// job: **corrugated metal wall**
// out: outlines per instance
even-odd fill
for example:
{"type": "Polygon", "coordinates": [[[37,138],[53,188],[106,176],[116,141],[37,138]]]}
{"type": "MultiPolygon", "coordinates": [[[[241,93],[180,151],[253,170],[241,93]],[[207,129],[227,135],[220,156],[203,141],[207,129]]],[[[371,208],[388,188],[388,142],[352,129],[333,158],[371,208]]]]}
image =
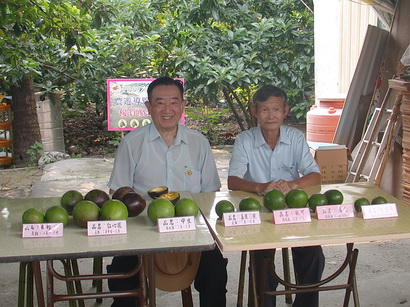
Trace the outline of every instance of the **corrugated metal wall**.
{"type": "Polygon", "coordinates": [[[339,92],[343,93],[347,93],[356,67],[366,33],[368,25],[377,25],[377,14],[371,6],[359,0],[355,1],[349,0],[340,0],[340,40],[339,85],[339,92]]]}

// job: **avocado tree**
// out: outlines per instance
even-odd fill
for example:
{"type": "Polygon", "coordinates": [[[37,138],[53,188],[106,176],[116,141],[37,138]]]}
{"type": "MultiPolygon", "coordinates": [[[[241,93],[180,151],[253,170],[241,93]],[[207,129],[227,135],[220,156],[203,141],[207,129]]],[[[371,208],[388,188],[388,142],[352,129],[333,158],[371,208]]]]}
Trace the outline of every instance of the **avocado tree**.
{"type": "Polygon", "coordinates": [[[64,90],[64,101],[71,106],[82,107],[91,103],[97,105],[97,113],[105,109],[106,78],[144,78],[162,75],[185,77],[187,93],[192,103],[202,106],[220,106],[230,109],[242,129],[256,125],[249,113],[249,103],[254,90],[264,83],[273,83],[285,89],[289,95],[293,113],[297,117],[304,115],[311,102],[313,87],[313,14],[309,7],[313,7],[312,0],[301,1],[293,0],[188,0],[184,1],[166,0],[54,0],[3,0],[0,4],[0,90],[13,96],[14,155],[16,162],[27,163],[27,151],[34,142],[41,139],[39,130],[34,93],[38,90],[49,92],[64,90]]]}
{"type": "MultiPolygon", "coordinates": [[[[162,75],[185,77],[187,93],[192,103],[202,106],[220,106],[230,109],[242,130],[257,124],[249,113],[249,102],[254,91],[263,84],[272,83],[284,88],[288,94],[293,116],[297,118],[303,117],[313,101],[312,97],[314,82],[313,49],[313,22],[312,1],[280,0],[275,1],[263,0],[191,0],[187,1],[157,0],[145,1],[141,0],[115,1],[105,0],[116,8],[116,14],[110,21],[95,32],[96,40],[94,48],[98,50],[94,59],[95,63],[92,76],[87,73],[77,79],[70,92],[75,101],[89,97],[84,95],[83,87],[93,81],[93,88],[100,87],[96,94],[103,95],[106,78],[134,78],[155,77],[162,75]]],[[[93,100],[102,110],[105,105],[105,99],[95,96],[93,100]]]]}
{"type": "Polygon", "coordinates": [[[272,83],[286,90],[295,118],[303,117],[313,101],[312,96],[314,84],[313,45],[313,13],[307,4],[313,5],[311,1],[280,0],[276,1],[262,0],[252,0],[246,1],[228,0],[222,1],[212,0],[210,1],[191,1],[188,6],[185,2],[173,2],[172,7],[168,7],[168,17],[163,25],[166,30],[162,32],[162,43],[167,51],[156,56],[156,62],[159,71],[170,71],[185,78],[188,92],[206,104],[219,104],[224,103],[228,105],[243,130],[257,124],[249,113],[249,103],[254,90],[263,84],[272,83]]]}
{"type": "Polygon", "coordinates": [[[131,1],[111,0],[101,0],[98,6],[94,0],[93,18],[99,22],[94,22],[92,32],[95,39],[90,43],[89,48],[92,52],[87,54],[87,58],[81,56],[82,62],[78,63],[78,73],[72,72],[76,79],[64,87],[65,92],[64,101],[70,105],[82,108],[91,103],[96,105],[97,112],[104,112],[106,105],[106,80],[110,78],[149,78],[158,74],[154,64],[156,55],[160,53],[161,48],[158,31],[153,30],[160,22],[156,16],[158,12],[149,1],[135,0],[131,1]],[[103,20],[96,13],[100,12],[102,6],[106,8],[103,20]]]}
{"type": "Polygon", "coordinates": [[[36,142],[42,143],[36,109],[35,92],[40,91],[47,93],[64,90],[64,100],[68,105],[81,108],[91,103],[96,105],[98,113],[105,109],[105,79],[112,77],[136,77],[153,75],[152,59],[159,35],[151,30],[156,24],[153,19],[157,12],[148,1],[96,0],[91,1],[69,0],[62,2],[58,0],[21,0],[13,1],[5,0],[0,3],[0,92],[4,92],[12,96],[13,126],[13,155],[17,165],[28,164],[30,157],[27,151],[36,142]]]}
{"type": "Polygon", "coordinates": [[[91,20],[90,16],[84,10],[65,2],[54,0],[49,1],[41,0],[5,0],[0,3],[0,91],[9,93],[12,97],[13,125],[13,154],[16,165],[26,165],[29,158],[27,151],[36,141],[41,142],[40,130],[37,115],[35,97],[35,91],[40,89],[35,86],[34,78],[42,78],[45,71],[58,73],[58,80],[62,80],[67,75],[64,70],[54,66],[49,63],[55,63],[57,58],[62,58],[70,59],[74,57],[68,52],[75,48],[79,53],[82,46],[86,46],[91,37],[89,31],[91,20]]]}

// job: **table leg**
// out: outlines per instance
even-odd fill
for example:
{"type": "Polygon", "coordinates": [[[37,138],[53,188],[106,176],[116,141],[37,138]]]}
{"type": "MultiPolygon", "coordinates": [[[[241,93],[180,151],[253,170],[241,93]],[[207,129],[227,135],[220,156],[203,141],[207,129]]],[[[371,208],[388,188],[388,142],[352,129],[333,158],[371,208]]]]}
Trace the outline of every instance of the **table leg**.
{"type": "MultiPolygon", "coordinates": [[[[65,276],[73,276],[73,273],[70,259],[65,259],[67,260],[61,260],[61,264],[62,263],[64,268],[65,276]]],[[[67,293],[70,295],[74,295],[76,292],[76,288],[78,292],[78,286],[76,287],[75,288],[74,283],[75,282],[67,280],[66,283],[67,293]]],[[[69,301],[69,307],[76,307],[76,302],[74,301],[69,301]]],[[[82,293],[82,289],[81,288],[79,293],[82,293]]]]}
{"type": "Polygon", "coordinates": [[[26,262],[22,262],[21,264],[20,262],[19,275],[19,279],[18,298],[18,307],[24,307],[25,295],[26,275],[27,268],[27,264],[26,262]]]}
{"type": "Polygon", "coordinates": [[[140,270],[139,277],[139,283],[141,286],[141,291],[143,294],[140,298],[140,306],[143,307],[147,307],[148,305],[148,298],[149,300],[148,294],[149,294],[148,290],[148,286],[147,281],[148,277],[146,271],[147,273],[147,265],[146,263],[147,259],[143,256],[141,256],[142,265],[140,270]]]}
{"type": "Polygon", "coordinates": [[[41,270],[39,261],[35,261],[31,263],[32,267],[33,277],[34,275],[34,281],[36,288],[37,299],[38,305],[39,307],[43,307],[45,306],[44,293],[42,279],[41,270]]]}
{"type": "Polygon", "coordinates": [[[353,295],[354,303],[355,307],[360,307],[359,296],[358,297],[357,283],[355,275],[354,275],[353,279],[354,278],[352,282],[353,282],[353,295]]]}
{"type": "Polygon", "coordinates": [[[351,258],[351,260],[349,264],[349,269],[348,284],[351,286],[346,289],[344,304],[343,307],[348,307],[351,293],[353,292],[354,305],[355,307],[359,307],[360,305],[358,295],[356,280],[355,274],[355,270],[357,262],[358,254],[358,250],[354,248],[351,258]]]}
{"type": "Polygon", "coordinates": [[[33,287],[34,289],[33,272],[31,263],[28,263],[27,268],[27,281],[26,294],[27,292],[26,301],[26,305],[29,307],[33,307],[34,305],[34,299],[33,295],[34,292],[33,287]]]}
{"type": "Polygon", "coordinates": [[[18,296],[18,307],[29,306],[27,307],[34,306],[34,287],[36,288],[37,302],[38,307],[44,307],[45,305],[43,286],[41,273],[40,262],[36,261],[31,262],[26,262],[20,263],[19,281],[18,296]]]}
{"type": "MultiPolygon", "coordinates": [[[[282,251],[282,259],[283,265],[284,279],[289,282],[291,281],[290,270],[289,251],[289,249],[287,248],[283,248],[282,251]]],[[[285,302],[288,304],[292,304],[292,295],[290,294],[285,294],[285,302]]],[[[290,290],[290,287],[286,286],[285,285],[285,290],[290,290]]]]}
{"type": "Polygon", "coordinates": [[[154,255],[152,254],[148,254],[143,256],[147,264],[148,287],[148,294],[149,306],[151,307],[155,307],[156,305],[156,298],[155,277],[155,268],[154,255]]]}
{"type": "Polygon", "coordinates": [[[254,251],[249,251],[250,256],[250,260],[249,277],[249,289],[248,302],[248,306],[255,307],[259,306],[258,305],[258,295],[256,289],[256,276],[254,268],[255,266],[255,262],[254,251]]]}
{"type": "Polygon", "coordinates": [[[247,251],[242,251],[241,254],[241,261],[240,268],[239,281],[238,290],[237,303],[237,307],[242,307],[243,305],[243,299],[244,287],[245,275],[246,265],[247,251]]]}
{"type": "MultiPolygon", "coordinates": [[[[76,276],[80,275],[78,265],[77,259],[71,259],[69,260],[68,261],[68,265],[71,266],[73,275],[76,276]]],[[[77,293],[83,293],[82,288],[81,281],[75,281],[74,284],[76,292],[77,293]]],[[[84,307],[85,305],[84,300],[78,300],[78,306],[80,307],[84,307]]]]}
{"type": "MultiPolygon", "coordinates": [[[[54,306],[54,278],[52,274],[50,269],[47,269],[47,307],[51,307],[54,306]]],[[[47,261],[47,266],[52,265],[52,259],[51,261],[47,261]]]]}
{"type": "MultiPolygon", "coordinates": [[[[94,257],[93,262],[93,273],[96,274],[102,274],[103,262],[103,258],[101,257],[94,257]]],[[[96,292],[102,292],[103,288],[103,285],[102,280],[93,280],[92,283],[92,285],[96,287],[96,292]]],[[[102,299],[96,299],[97,303],[102,303],[102,299]]]]}

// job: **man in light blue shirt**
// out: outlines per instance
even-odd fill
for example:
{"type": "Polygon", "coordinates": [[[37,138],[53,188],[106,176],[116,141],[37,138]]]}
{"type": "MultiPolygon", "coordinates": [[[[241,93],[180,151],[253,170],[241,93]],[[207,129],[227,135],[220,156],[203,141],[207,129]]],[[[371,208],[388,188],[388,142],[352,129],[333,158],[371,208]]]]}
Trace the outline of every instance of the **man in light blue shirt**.
{"type": "MultiPolygon", "coordinates": [[[[300,178],[300,174],[308,174],[313,173],[312,177],[316,177],[320,170],[310,152],[304,135],[300,130],[287,126],[282,125],[280,128],[280,137],[273,150],[264,139],[261,126],[254,127],[249,130],[243,132],[237,137],[230,162],[229,169],[229,176],[235,176],[250,181],[258,183],[266,183],[263,185],[255,185],[255,192],[265,193],[271,190],[275,183],[281,180],[291,182],[300,178]]],[[[231,178],[230,181],[235,180],[231,178]]]]}
{"type": "MultiPolygon", "coordinates": [[[[228,182],[228,188],[232,190],[239,190],[264,194],[273,189],[281,190],[285,194],[295,188],[302,188],[321,184],[321,176],[319,168],[311,154],[303,133],[297,129],[283,125],[284,119],[289,111],[286,92],[272,85],[262,86],[255,94],[251,108],[252,115],[258,119],[259,126],[242,132],[237,136],[229,165],[228,182]]],[[[295,271],[298,284],[311,284],[320,280],[324,267],[324,256],[320,246],[293,248],[292,253],[295,271]]],[[[274,291],[278,283],[270,272],[266,272],[267,280],[262,280],[262,264],[265,258],[273,258],[274,250],[255,251],[257,292],[268,291],[274,291]]],[[[293,307],[319,307],[318,293],[297,294],[293,307]]],[[[273,295],[264,300],[263,306],[276,306],[276,300],[273,295]]]]}
{"type": "Polygon", "coordinates": [[[166,186],[172,191],[188,191],[192,193],[210,192],[219,190],[221,186],[212,152],[208,140],[201,134],[178,123],[175,140],[168,148],[154,124],[150,124],[127,133],[117,151],[114,166],[108,185],[113,191],[123,186],[132,186],[134,190],[144,197],[148,190],[157,186],[166,186]]]}
{"type": "MultiPolygon", "coordinates": [[[[153,123],[129,132],[121,142],[116,155],[113,170],[108,184],[111,193],[123,186],[129,186],[142,195],[146,195],[149,189],[159,186],[166,186],[172,191],[186,191],[196,193],[218,191],[221,186],[214,158],[208,140],[200,133],[179,124],[186,102],[183,93],[183,86],[181,82],[168,77],[162,77],[153,81],[148,88],[148,101],[146,105],[153,123]]],[[[202,252],[198,270],[194,285],[199,292],[200,302],[201,307],[226,306],[227,261],[216,246],[214,250],[202,252]]],[[[107,266],[108,273],[128,272],[137,264],[138,256],[113,257],[112,265],[107,266]]],[[[138,285],[138,276],[129,278],[108,280],[110,291],[135,289],[138,285]]],[[[138,300],[133,297],[114,298],[113,307],[119,307],[138,306],[138,300]]]]}

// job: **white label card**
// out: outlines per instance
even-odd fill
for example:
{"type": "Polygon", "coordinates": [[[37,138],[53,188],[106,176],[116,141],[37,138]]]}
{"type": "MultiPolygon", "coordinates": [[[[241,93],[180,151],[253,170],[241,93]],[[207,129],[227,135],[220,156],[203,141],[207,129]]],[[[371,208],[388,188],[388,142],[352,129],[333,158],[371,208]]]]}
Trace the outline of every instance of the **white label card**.
{"type": "Polygon", "coordinates": [[[223,215],[223,224],[228,227],[231,226],[239,226],[250,225],[261,224],[260,213],[259,211],[239,211],[237,212],[225,212],[223,215]]]}
{"type": "Polygon", "coordinates": [[[317,206],[316,209],[317,218],[320,220],[321,219],[334,219],[349,218],[354,217],[354,212],[353,205],[351,204],[339,204],[337,205],[333,205],[317,206]]]}
{"type": "Polygon", "coordinates": [[[127,225],[126,220],[111,220],[109,221],[91,221],[87,222],[87,235],[90,236],[102,236],[109,235],[126,234],[127,232],[127,225]]]}
{"type": "Polygon", "coordinates": [[[170,232],[183,231],[194,230],[196,229],[195,218],[194,216],[184,216],[182,217],[162,218],[158,219],[157,223],[159,232],[163,233],[164,232],[170,232]]]}
{"type": "Polygon", "coordinates": [[[304,208],[295,208],[279,210],[274,210],[273,213],[273,222],[276,224],[302,223],[307,222],[311,222],[310,209],[306,207],[304,208]]]}
{"type": "Polygon", "coordinates": [[[40,223],[36,224],[23,224],[22,231],[22,237],[25,238],[35,238],[58,237],[62,237],[63,235],[63,223],[40,223]]]}
{"type": "Polygon", "coordinates": [[[363,215],[363,219],[375,219],[382,218],[397,217],[398,215],[397,208],[395,203],[389,203],[385,204],[381,204],[367,205],[361,207],[363,215]]]}

